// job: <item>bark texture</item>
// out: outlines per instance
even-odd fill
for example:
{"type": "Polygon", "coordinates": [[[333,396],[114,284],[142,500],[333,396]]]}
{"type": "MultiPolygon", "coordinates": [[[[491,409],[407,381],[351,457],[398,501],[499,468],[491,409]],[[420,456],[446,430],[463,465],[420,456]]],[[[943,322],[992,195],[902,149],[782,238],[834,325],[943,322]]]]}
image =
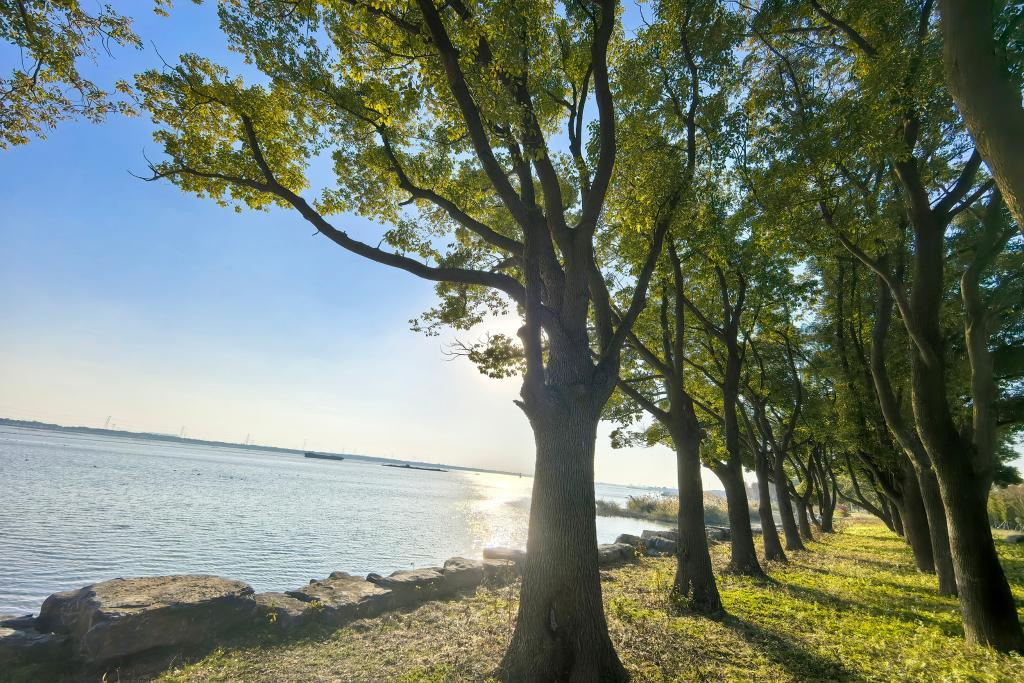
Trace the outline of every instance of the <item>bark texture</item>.
{"type": "Polygon", "coordinates": [[[906,541],[911,548],[917,569],[925,573],[935,573],[935,565],[928,520],[921,493],[916,476],[911,465],[904,458],[901,483],[901,491],[902,495],[899,501],[900,514],[903,522],[906,541]]]}
{"type": "Polygon", "coordinates": [[[762,450],[756,456],[755,471],[757,478],[759,497],[759,505],[758,510],[762,528],[762,535],[765,559],[769,561],[788,562],[783,548],[774,519],[771,498],[767,457],[762,450]]]}
{"type": "Polygon", "coordinates": [[[774,454],[774,473],[773,477],[785,540],[785,549],[789,551],[798,550],[805,550],[794,514],[792,501],[788,491],[788,478],[785,470],[783,456],[779,454],[774,454]]]}
{"type": "Polygon", "coordinates": [[[1000,190],[1020,230],[1024,233],[1024,110],[1022,106],[1020,87],[1013,82],[1004,62],[1005,47],[998,45],[995,36],[993,11],[994,3],[987,0],[939,0],[943,38],[943,57],[949,89],[980,153],[1000,190]]]}
{"type": "Polygon", "coordinates": [[[678,526],[678,558],[673,591],[676,597],[686,602],[692,610],[704,613],[716,613],[723,610],[712,567],[705,525],[699,444],[699,430],[694,416],[691,425],[683,425],[684,430],[673,438],[676,448],[679,497],[678,526]]]}
{"type": "Polygon", "coordinates": [[[629,678],[610,641],[603,609],[597,555],[593,461],[598,415],[591,396],[577,397],[566,396],[563,404],[550,403],[540,411],[527,404],[527,412],[534,430],[537,456],[531,506],[528,545],[516,628],[500,672],[505,681],[625,681],[629,678]]]}

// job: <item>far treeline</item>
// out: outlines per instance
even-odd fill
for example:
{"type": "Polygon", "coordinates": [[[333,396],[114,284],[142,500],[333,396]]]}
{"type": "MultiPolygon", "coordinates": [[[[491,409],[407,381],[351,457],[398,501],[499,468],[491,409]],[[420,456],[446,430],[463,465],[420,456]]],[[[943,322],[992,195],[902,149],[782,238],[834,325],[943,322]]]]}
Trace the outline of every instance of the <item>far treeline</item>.
{"type": "Polygon", "coordinates": [[[1004,0],[652,0],[638,5],[607,0],[237,0],[217,5],[225,40],[253,66],[246,80],[200,54],[185,54],[105,93],[79,77],[74,62],[94,54],[96,43],[138,45],[127,19],[108,11],[92,17],[75,2],[0,2],[4,38],[22,49],[27,65],[3,83],[3,144],[21,144],[67,116],[133,109],[151,116],[163,155],[151,161],[148,177],[228,207],[294,215],[297,239],[311,227],[335,247],[436,283],[438,304],[413,323],[421,332],[466,331],[490,316],[514,312],[523,321],[517,339],[496,335],[458,346],[488,376],[522,378],[520,407],[536,435],[536,464],[526,565],[515,630],[499,672],[506,680],[626,680],[603,615],[595,538],[594,457],[598,421],[616,421],[615,444],[664,444],[678,455],[680,553],[674,591],[679,607],[712,613],[722,610],[705,535],[700,470],[707,466],[721,479],[728,500],[732,572],[764,577],[764,559],[782,562],[816,533],[830,534],[838,501],[858,505],[907,539],[920,571],[935,574],[934,590],[959,597],[966,641],[1006,651],[1024,651],[1018,614],[993,541],[987,508],[991,489],[1020,481],[1008,462],[1024,421],[1024,131],[1024,6],[1004,0]],[[755,550],[743,472],[756,474],[765,556],[755,550]],[[379,240],[361,241],[346,233],[346,217],[354,213],[384,226],[379,240]],[[328,186],[314,186],[306,171],[322,158],[332,160],[336,176],[328,186]]]}

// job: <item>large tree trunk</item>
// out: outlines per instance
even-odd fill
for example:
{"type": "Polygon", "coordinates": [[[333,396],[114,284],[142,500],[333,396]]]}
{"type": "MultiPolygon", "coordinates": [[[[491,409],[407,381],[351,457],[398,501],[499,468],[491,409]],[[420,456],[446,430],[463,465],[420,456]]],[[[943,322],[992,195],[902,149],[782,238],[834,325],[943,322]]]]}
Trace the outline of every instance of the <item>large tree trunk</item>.
{"type": "Polygon", "coordinates": [[[809,518],[807,501],[798,496],[795,500],[797,512],[799,533],[803,540],[810,541],[814,540],[809,518]]]}
{"type": "Polygon", "coordinates": [[[986,506],[989,488],[970,484],[965,472],[957,473],[959,461],[953,461],[950,467],[944,468],[939,480],[946,509],[952,555],[956,576],[960,604],[967,642],[990,646],[1003,651],[1024,651],[1024,641],[1013,596],[995,550],[986,506]]]}
{"type": "MultiPolygon", "coordinates": [[[[938,577],[939,593],[943,595],[956,595],[956,583],[950,550],[946,518],[937,481],[929,458],[918,436],[906,423],[891,384],[885,359],[885,349],[894,302],[892,292],[883,280],[879,277],[876,299],[875,319],[872,332],[871,375],[884,419],[889,430],[906,455],[905,460],[912,465],[912,475],[917,482],[926,514],[935,571],[938,577]]],[[[879,264],[887,268],[887,261],[883,258],[879,264]]]]}
{"type": "Polygon", "coordinates": [[[677,566],[673,591],[676,597],[686,602],[692,610],[704,613],[714,613],[723,610],[712,567],[706,532],[703,502],[703,491],[699,450],[700,434],[695,416],[690,424],[683,424],[672,432],[676,450],[678,487],[679,493],[677,566]]]}
{"type": "Polygon", "coordinates": [[[997,50],[994,32],[993,2],[989,0],[939,0],[944,42],[944,59],[949,89],[980,152],[1020,229],[1024,233],[1024,110],[1022,106],[1020,89],[1015,84],[997,50]]]}
{"type": "Polygon", "coordinates": [[[899,536],[905,538],[905,530],[901,512],[898,506],[886,499],[882,501],[887,507],[892,518],[895,533],[899,536]]]}
{"type": "Polygon", "coordinates": [[[607,632],[597,558],[594,480],[594,454],[599,412],[588,392],[581,391],[576,395],[562,393],[559,401],[547,401],[541,407],[527,399],[524,405],[535,435],[536,459],[526,558],[516,628],[500,669],[504,681],[626,681],[629,677],[618,658],[607,632]]]}
{"type": "Polygon", "coordinates": [[[940,595],[957,596],[956,581],[950,546],[946,516],[937,479],[933,470],[930,467],[926,469],[915,468],[915,472],[922,496],[922,500],[926,513],[936,573],[938,580],[938,591],[940,595]]]}
{"type": "Polygon", "coordinates": [[[759,497],[759,505],[758,509],[761,523],[765,560],[787,562],[788,560],[783,549],[782,545],[774,519],[771,500],[771,494],[769,482],[767,457],[765,453],[760,452],[755,455],[755,473],[757,478],[759,497]]]}
{"type": "Polygon", "coordinates": [[[763,578],[764,573],[759,563],[754,545],[746,489],[743,479],[739,440],[740,432],[737,408],[742,361],[735,341],[737,330],[734,326],[727,344],[727,358],[723,387],[723,422],[727,456],[727,462],[713,470],[722,482],[726,492],[728,512],[730,523],[731,557],[729,568],[731,572],[763,578]]]}
{"type": "Polygon", "coordinates": [[[786,544],[785,549],[789,551],[805,549],[794,516],[792,501],[788,492],[788,480],[785,470],[782,454],[773,454],[774,468],[774,474],[773,478],[777,495],[777,500],[786,544]]]}
{"type": "Polygon", "coordinates": [[[834,518],[835,502],[826,507],[822,508],[821,513],[821,521],[820,528],[823,533],[834,533],[834,518]]]}
{"type": "Polygon", "coordinates": [[[722,482],[726,493],[728,513],[730,525],[731,558],[728,568],[730,572],[752,576],[763,577],[764,573],[758,561],[752,533],[748,501],[741,467],[738,462],[716,468],[715,473],[722,482]]]}
{"type": "Polygon", "coordinates": [[[918,482],[912,467],[906,458],[902,458],[902,468],[901,485],[902,495],[899,502],[900,514],[904,527],[906,540],[911,549],[918,570],[925,573],[935,573],[934,558],[929,525],[918,482]]]}
{"type": "MultiPolygon", "coordinates": [[[[945,251],[943,224],[934,219],[925,196],[914,202],[912,211],[915,239],[913,287],[909,303],[913,318],[914,343],[911,355],[912,401],[916,430],[936,472],[946,513],[950,545],[967,642],[991,646],[1002,651],[1024,651],[1024,638],[1012,594],[995,549],[987,513],[987,500],[995,466],[994,447],[991,441],[994,385],[991,379],[984,327],[984,311],[977,310],[976,292],[966,291],[965,304],[969,308],[965,323],[970,362],[975,424],[973,441],[960,433],[953,419],[947,397],[944,336],[940,325],[945,251]]],[[[914,180],[915,167],[897,164],[897,171],[909,186],[914,180]]],[[[962,288],[973,290],[975,282],[962,282],[962,288]]]]}

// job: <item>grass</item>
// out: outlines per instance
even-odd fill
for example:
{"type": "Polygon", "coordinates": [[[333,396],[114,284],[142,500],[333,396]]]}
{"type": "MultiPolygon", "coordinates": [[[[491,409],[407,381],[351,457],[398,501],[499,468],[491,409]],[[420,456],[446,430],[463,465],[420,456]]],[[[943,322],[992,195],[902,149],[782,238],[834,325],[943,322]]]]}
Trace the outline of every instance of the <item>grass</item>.
{"type": "MultiPolygon", "coordinates": [[[[764,582],[718,573],[726,615],[715,620],[676,611],[666,598],[675,567],[671,558],[648,558],[602,573],[605,604],[612,638],[634,681],[924,681],[1024,681],[1024,658],[965,645],[955,601],[934,595],[934,577],[916,573],[906,544],[878,524],[857,519],[839,532],[809,544],[808,552],[792,553],[789,565],[768,564],[771,581],[764,582]]],[[[313,627],[288,639],[266,633],[250,634],[190,663],[153,661],[109,673],[107,681],[158,680],[167,683],[202,681],[372,681],[435,682],[488,680],[508,641],[514,620],[516,592],[515,588],[479,591],[469,598],[427,604],[415,610],[360,621],[333,632],[313,627]]],[[[1024,547],[999,543],[1018,604],[1024,603],[1024,547]]],[[[727,559],[727,545],[713,547],[716,569],[723,569],[727,559]]]]}
{"type": "MultiPolygon", "coordinates": [[[[597,514],[603,516],[614,516],[644,519],[672,524],[677,523],[678,509],[678,497],[666,496],[643,495],[629,497],[625,507],[613,501],[599,500],[596,503],[597,514]]],[[[726,503],[723,499],[713,494],[705,493],[704,498],[704,507],[705,523],[711,525],[729,525],[726,503]]],[[[752,520],[758,521],[756,510],[751,510],[752,520]]]]}

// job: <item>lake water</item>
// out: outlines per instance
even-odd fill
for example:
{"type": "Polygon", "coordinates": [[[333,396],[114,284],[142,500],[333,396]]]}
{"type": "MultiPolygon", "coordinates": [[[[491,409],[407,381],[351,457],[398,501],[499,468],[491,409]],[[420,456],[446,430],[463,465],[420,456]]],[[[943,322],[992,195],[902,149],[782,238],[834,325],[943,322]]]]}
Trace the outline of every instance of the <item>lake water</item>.
{"type": "MultiPolygon", "coordinates": [[[[484,546],[525,547],[532,478],[467,471],[434,472],[401,470],[351,458],[339,463],[240,448],[211,447],[0,426],[0,613],[35,612],[48,594],[111,578],[179,573],[207,573],[245,580],[258,591],[292,589],[337,570],[360,574],[439,564],[451,556],[479,557],[484,546]]],[[[598,517],[598,541],[610,542],[621,533],[659,527],[654,523],[622,518],[598,517]]],[[[597,498],[620,501],[647,490],[598,484],[597,498]]]]}

